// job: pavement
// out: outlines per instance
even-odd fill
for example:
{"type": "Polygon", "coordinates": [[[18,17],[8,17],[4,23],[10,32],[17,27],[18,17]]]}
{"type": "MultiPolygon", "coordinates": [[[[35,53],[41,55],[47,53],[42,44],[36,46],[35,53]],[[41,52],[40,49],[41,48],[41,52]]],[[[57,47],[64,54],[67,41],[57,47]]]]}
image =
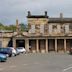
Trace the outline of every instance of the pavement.
{"type": "Polygon", "coordinates": [[[42,53],[34,54],[36,53],[28,54],[21,54],[15,57],[8,58],[7,62],[4,62],[0,63],[0,72],[72,72],[72,55],[70,55],[66,53],[57,53],[49,52],[51,53],[41,54],[42,53]]]}

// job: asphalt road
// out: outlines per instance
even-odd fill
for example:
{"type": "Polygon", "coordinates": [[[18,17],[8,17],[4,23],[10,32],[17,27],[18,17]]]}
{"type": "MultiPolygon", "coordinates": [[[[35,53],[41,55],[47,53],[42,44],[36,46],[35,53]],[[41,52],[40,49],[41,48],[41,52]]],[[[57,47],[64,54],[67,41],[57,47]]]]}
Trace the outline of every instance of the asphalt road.
{"type": "Polygon", "coordinates": [[[7,62],[1,63],[0,64],[0,72],[72,72],[72,56],[64,53],[50,53],[46,54],[25,54],[27,55],[23,54],[19,55],[19,56],[8,58],[7,62]]]}

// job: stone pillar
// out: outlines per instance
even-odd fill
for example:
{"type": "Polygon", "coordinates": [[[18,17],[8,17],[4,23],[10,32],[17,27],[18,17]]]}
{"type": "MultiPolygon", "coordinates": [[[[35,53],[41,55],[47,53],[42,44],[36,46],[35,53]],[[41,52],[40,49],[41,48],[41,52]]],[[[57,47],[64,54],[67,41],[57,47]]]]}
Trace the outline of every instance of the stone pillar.
{"type": "Polygon", "coordinates": [[[66,53],[66,39],[64,39],[64,50],[66,53]]]}
{"type": "Polygon", "coordinates": [[[48,53],[48,39],[46,39],[46,53],[48,53]]]}
{"type": "Polygon", "coordinates": [[[13,47],[16,48],[16,39],[13,39],[13,47]]]}
{"type": "Polygon", "coordinates": [[[55,39],[55,50],[57,53],[57,39],[55,39]]]}
{"type": "Polygon", "coordinates": [[[4,47],[4,43],[3,45],[4,41],[3,36],[2,38],[2,47],[4,47]]]}
{"type": "Polygon", "coordinates": [[[38,39],[36,40],[37,52],[39,52],[39,40],[38,39]]]}
{"type": "Polygon", "coordinates": [[[25,48],[27,51],[28,53],[29,51],[29,39],[26,39],[25,42],[25,48]]]}

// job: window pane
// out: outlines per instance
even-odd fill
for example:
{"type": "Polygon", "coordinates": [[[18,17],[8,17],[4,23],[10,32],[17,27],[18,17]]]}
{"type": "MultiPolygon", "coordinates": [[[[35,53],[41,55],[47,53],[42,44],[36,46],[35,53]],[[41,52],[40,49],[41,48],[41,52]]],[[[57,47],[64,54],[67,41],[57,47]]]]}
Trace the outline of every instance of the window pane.
{"type": "Polygon", "coordinates": [[[40,33],[44,33],[44,25],[40,25],[40,33]]]}
{"type": "Polygon", "coordinates": [[[69,30],[72,31],[72,24],[69,24],[69,30]]]}

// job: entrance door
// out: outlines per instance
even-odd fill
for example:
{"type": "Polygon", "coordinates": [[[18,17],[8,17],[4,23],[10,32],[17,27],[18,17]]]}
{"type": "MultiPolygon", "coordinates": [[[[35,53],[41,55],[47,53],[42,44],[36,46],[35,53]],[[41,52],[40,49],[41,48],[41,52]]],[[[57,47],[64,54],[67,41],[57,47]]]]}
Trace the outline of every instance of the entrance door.
{"type": "Polygon", "coordinates": [[[66,46],[68,52],[72,46],[72,42],[71,39],[67,39],[66,42],[66,46]]]}
{"type": "Polygon", "coordinates": [[[41,40],[39,40],[39,51],[43,53],[45,52],[45,48],[46,48],[45,44],[45,40],[43,39],[41,40]]]}
{"type": "Polygon", "coordinates": [[[36,40],[29,40],[29,47],[30,45],[29,51],[35,53],[36,51],[36,40]]]}
{"type": "Polygon", "coordinates": [[[49,39],[48,46],[49,44],[49,49],[47,50],[51,51],[55,51],[55,40],[53,39],[49,39]]]}
{"type": "Polygon", "coordinates": [[[64,51],[64,40],[62,39],[58,39],[58,51],[64,51]]]}
{"type": "Polygon", "coordinates": [[[17,40],[16,41],[16,47],[24,47],[25,49],[25,40],[21,39],[17,40]]]}

